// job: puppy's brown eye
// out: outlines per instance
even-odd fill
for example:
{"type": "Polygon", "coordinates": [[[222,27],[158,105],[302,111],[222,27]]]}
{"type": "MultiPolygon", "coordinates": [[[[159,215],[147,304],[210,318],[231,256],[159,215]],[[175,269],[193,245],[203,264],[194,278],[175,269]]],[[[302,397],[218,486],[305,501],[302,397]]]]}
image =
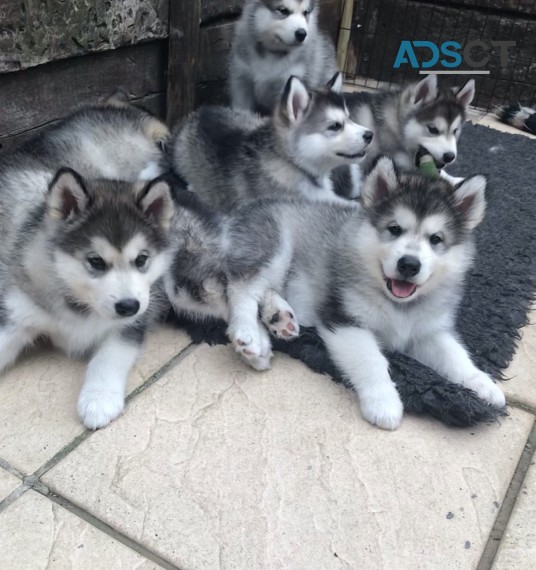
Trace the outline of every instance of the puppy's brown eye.
{"type": "Polygon", "coordinates": [[[401,227],[397,225],[393,225],[387,228],[391,235],[392,235],[395,237],[397,237],[401,235],[402,231],[401,227]]]}
{"type": "Polygon", "coordinates": [[[436,245],[442,242],[443,240],[441,236],[437,234],[433,234],[430,238],[430,242],[432,245],[436,245]]]}
{"type": "Polygon", "coordinates": [[[87,260],[92,269],[103,272],[104,271],[105,271],[107,267],[105,261],[99,256],[95,255],[91,255],[87,257],[87,260]]]}
{"type": "Polygon", "coordinates": [[[437,135],[439,134],[439,130],[433,125],[428,125],[428,131],[430,135],[437,135]]]}
{"type": "Polygon", "coordinates": [[[306,10],[303,12],[303,16],[306,17],[310,14],[310,11],[306,10]]]}
{"type": "Polygon", "coordinates": [[[282,16],[287,17],[290,15],[290,10],[286,8],[282,7],[280,8],[277,9],[277,10],[282,16]]]}
{"type": "Polygon", "coordinates": [[[328,126],[328,130],[334,132],[339,132],[343,127],[342,123],[338,122],[334,122],[328,126]]]}

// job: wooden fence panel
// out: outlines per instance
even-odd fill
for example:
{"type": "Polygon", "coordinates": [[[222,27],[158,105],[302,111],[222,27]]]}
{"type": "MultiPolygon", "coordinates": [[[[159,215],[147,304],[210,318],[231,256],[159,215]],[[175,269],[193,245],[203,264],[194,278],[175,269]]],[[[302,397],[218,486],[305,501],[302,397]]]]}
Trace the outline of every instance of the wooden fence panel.
{"type": "Polygon", "coordinates": [[[132,101],[146,106],[158,114],[163,115],[165,96],[165,73],[167,57],[167,47],[165,41],[157,41],[78,58],[55,62],[16,73],[6,74],[0,77],[0,145],[4,151],[44,126],[62,117],[83,103],[90,103],[112,94],[119,88],[123,89],[132,101]]]}

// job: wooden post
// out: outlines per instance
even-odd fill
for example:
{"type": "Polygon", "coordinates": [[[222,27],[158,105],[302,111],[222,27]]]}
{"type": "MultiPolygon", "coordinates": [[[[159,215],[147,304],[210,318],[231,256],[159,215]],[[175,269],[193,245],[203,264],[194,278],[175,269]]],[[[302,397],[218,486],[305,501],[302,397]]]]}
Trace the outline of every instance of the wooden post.
{"type": "Polygon", "coordinates": [[[354,6],[354,0],[344,0],[344,4],[337,48],[337,65],[339,70],[345,72],[346,60],[347,59],[348,47],[350,42],[352,21],[354,6]]]}
{"type": "Polygon", "coordinates": [[[168,68],[166,110],[167,126],[171,126],[194,109],[195,105],[196,77],[196,72],[199,50],[200,21],[201,17],[201,0],[169,0],[169,35],[168,68]]]}

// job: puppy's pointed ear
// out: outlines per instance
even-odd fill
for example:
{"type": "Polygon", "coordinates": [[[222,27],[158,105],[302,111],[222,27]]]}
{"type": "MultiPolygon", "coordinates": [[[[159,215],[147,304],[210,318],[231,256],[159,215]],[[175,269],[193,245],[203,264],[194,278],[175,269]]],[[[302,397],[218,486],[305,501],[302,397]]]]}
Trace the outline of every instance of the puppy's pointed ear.
{"type": "Polygon", "coordinates": [[[387,156],[381,156],[376,163],[376,164],[366,179],[361,194],[362,203],[365,208],[370,208],[388,196],[389,193],[394,191],[399,187],[399,183],[395,165],[392,159],[387,156]]]}
{"type": "Polygon", "coordinates": [[[464,220],[465,226],[468,231],[473,231],[481,222],[484,216],[486,205],[485,193],[487,182],[484,176],[478,175],[466,179],[457,185],[454,190],[454,197],[457,209],[461,214],[464,220]]]}
{"type": "Polygon", "coordinates": [[[159,178],[147,184],[141,193],[138,199],[138,205],[146,218],[160,226],[165,230],[169,229],[172,217],[175,212],[170,183],[166,180],[159,178]]]}
{"type": "Polygon", "coordinates": [[[437,84],[437,76],[434,74],[429,74],[426,78],[415,84],[412,88],[413,104],[423,103],[427,103],[432,101],[436,98],[438,93],[437,84]]]}
{"type": "Polygon", "coordinates": [[[303,117],[307,110],[310,102],[310,95],[302,81],[298,78],[294,76],[291,76],[286,84],[281,101],[281,109],[286,118],[292,123],[296,123],[303,117]]]}
{"type": "Polygon", "coordinates": [[[56,174],[49,187],[47,199],[47,211],[49,216],[54,219],[60,220],[71,221],[84,212],[91,203],[82,178],[78,173],[71,169],[67,168],[62,168],[56,174]]]}
{"type": "Polygon", "coordinates": [[[336,93],[341,93],[343,86],[343,75],[341,72],[337,72],[330,80],[326,85],[326,89],[329,91],[332,91],[336,93]]]}
{"type": "Polygon", "coordinates": [[[460,88],[456,94],[456,99],[466,110],[474,98],[475,94],[475,83],[474,79],[470,79],[460,88]]]}

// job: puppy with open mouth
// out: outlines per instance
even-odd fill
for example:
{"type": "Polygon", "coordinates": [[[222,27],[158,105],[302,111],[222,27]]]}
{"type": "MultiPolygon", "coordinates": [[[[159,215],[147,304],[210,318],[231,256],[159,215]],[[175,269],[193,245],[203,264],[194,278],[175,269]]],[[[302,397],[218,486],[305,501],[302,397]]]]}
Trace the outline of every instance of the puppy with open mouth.
{"type": "MultiPolygon", "coordinates": [[[[363,184],[360,208],[349,202],[314,202],[303,200],[266,200],[247,204],[219,217],[217,228],[210,218],[193,226],[181,230],[197,243],[206,242],[211,244],[207,254],[226,277],[220,280],[229,328],[228,333],[236,349],[252,358],[263,358],[263,336],[258,322],[259,302],[271,291],[289,303],[300,326],[316,327],[333,361],[357,392],[363,416],[371,423],[385,429],[397,429],[402,419],[403,407],[382,350],[405,353],[433,369],[450,381],[472,389],[485,401],[499,409],[505,405],[504,394],[488,375],[475,366],[456,334],[455,321],[466,275],[474,255],[473,232],[484,216],[486,179],[481,176],[471,176],[455,187],[440,178],[431,178],[423,174],[399,174],[391,158],[381,157],[363,184]]],[[[175,283],[185,280],[171,272],[167,290],[176,291],[175,283]]],[[[187,223],[188,216],[179,212],[179,225],[187,223]]]]}

